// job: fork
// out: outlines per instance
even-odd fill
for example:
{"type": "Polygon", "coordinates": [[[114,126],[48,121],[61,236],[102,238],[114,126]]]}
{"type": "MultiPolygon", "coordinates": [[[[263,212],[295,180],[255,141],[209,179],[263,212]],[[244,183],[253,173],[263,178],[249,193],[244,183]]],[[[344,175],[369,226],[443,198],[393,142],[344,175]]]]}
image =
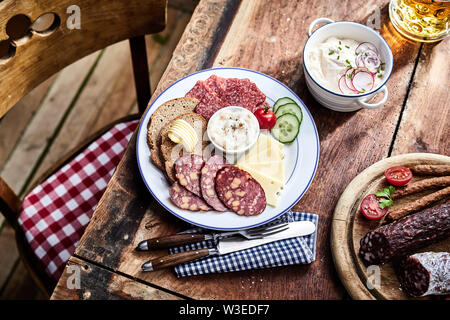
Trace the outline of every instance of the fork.
{"type": "Polygon", "coordinates": [[[177,246],[194,243],[207,240],[212,240],[216,241],[234,236],[240,236],[247,240],[260,239],[285,230],[289,228],[289,223],[280,223],[282,224],[267,225],[245,230],[239,230],[217,233],[194,233],[196,234],[187,233],[177,234],[163,237],[153,238],[141,241],[136,248],[137,251],[144,251],[157,250],[177,246]]]}

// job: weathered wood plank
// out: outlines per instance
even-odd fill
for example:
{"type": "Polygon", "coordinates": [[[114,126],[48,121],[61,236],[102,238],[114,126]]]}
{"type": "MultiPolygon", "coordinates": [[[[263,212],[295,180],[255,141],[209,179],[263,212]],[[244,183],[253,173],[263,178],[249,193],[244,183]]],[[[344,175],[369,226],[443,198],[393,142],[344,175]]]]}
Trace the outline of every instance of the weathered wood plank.
{"type": "Polygon", "coordinates": [[[120,75],[125,66],[129,63],[129,45],[127,41],[123,41],[106,48],[82,92],[76,99],[65,122],[47,151],[34,177],[37,178],[62,157],[65,153],[74,148],[87,137],[97,116],[107,97],[114,89],[110,82],[113,79],[117,79],[120,75]]]}
{"type": "Polygon", "coordinates": [[[140,283],[133,280],[111,272],[107,270],[74,257],[72,257],[67,264],[64,272],[51,299],[54,300],[119,300],[128,299],[151,300],[181,300],[179,297],[163,291],[140,283]],[[75,278],[79,274],[79,289],[77,285],[75,278]]]}
{"type": "Polygon", "coordinates": [[[3,291],[1,292],[0,299],[5,300],[29,300],[44,299],[44,297],[38,293],[40,292],[34,281],[29,274],[24,264],[20,260],[17,266],[14,270],[12,276],[6,284],[3,291]]]}
{"type": "Polygon", "coordinates": [[[36,163],[48,145],[53,136],[56,129],[70,106],[71,102],[76,95],[86,75],[94,64],[98,56],[99,51],[69,66],[61,71],[44,100],[39,111],[33,118],[18,142],[17,146],[0,172],[0,174],[16,193],[20,192],[24,186],[36,163]]]}
{"type": "Polygon", "coordinates": [[[39,107],[49,88],[55,79],[55,76],[53,76],[34,89],[16,104],[14,108],[7,113],[0,121],[0,168],[2,168],[8,157],[16,145],[20,137],[23,133],[31,119],[39,109],[39,107]]]}
{"type": "Polygon", "coordinates": [[[450,50],[450,38],[433,45],[424,43],[420,56],[414,80],[412,84],[395,142],[392,153],[393,155],[414,152],[429,152],[450,155],[450,63],[448,57],[450,50]]]}
{"type": "Polygon", "coordinates": [[[2,288],[8,279],[16,263],[19,256],[19,253],[16,246],[15,237],[14,231],[12,227],[7,224],[6,223],[0,231],[1,234],[0,239],[0,250],[2,257],[0,260],[0,289],[2,288]]]}
{"type": "MultiPolygon", "coordinates": [[[[334,206],[344,188],[355,175],[374,162],[387,156],[412,75],[414,65],[420,45],[401,38],[391,26],[387,11],[389,1],[385,0],[381,6],[382,18],[380,32],[391,46],[395,61],[394,72],[388,84],[390,96],[387,104],[382,109],[343,113],[333,112],[319,105],[307,91],[303,74],[301,50],[307,38],[306,31],[310,23],[317,17],[326,16],[338,20],[353,20],[365,23],[379,5],[374,1],[367,1],[363,4],[346,2],[343,6],[334,6],[331,2],[255,1],[242,2],[235,16],[231,14],[232,25],[218,28],[221,37],[211,36],[211,19],[219,19],[217,15],[210,17],[207,9],[217,5],[218,1],[201,1],[194,14],[155,93],[159,93],[177,79],[200,68],[212,66],[240,66],[264,72],[284,82],[295,91],[308,107],[316,122],[320,134],[321,152],[319,167],[314,181],[306,195],[293,209],[317,213],[321,216],[318,230],[317,261],[309,266],[296,266],[226,274],[191,277],[187,279],[176,279],[170,270],[146,273],[139,272],[139,266],[146,258],[133,251],[136,244],[146,236],[170,234],[187,226],[166,213],[156,203],[151,201],[140,178],[136,163],[134,136],[99,205],[89,226],[76,251],[78,255],[143,280],[193,298],[206,299],[220,298],[233,299],[341,299],[345,294],[333,268],[329,243],[330,224],[334,206]],[[309,15],[304,12],[305,7],[311,8],[309,15]],[[374,119],[383,126],[374,125],[374,119]],[[193,26],[204,25],[199,30],[193,26]],[[225,29],[227,35],[221,39],[225,29]]],[[[226,14],[226,4],[222,2],[222,15],[226,14]]]]}

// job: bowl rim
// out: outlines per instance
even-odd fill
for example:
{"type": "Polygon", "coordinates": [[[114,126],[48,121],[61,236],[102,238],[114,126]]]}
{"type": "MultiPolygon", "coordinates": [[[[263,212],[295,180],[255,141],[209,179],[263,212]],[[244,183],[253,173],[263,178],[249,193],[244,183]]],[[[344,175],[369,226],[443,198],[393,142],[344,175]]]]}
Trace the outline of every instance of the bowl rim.
{"type": "Polygon", "coordinates": [[[259,125],[258,119],[256,117],[251,111],[243,107],[239,106],[227,106],[216,111],[211,117],[208,122],[207,129],[207,134],[208,138],[210,141],[214,146],[216,148],[224,154],[231,154],[229,155],[243,153],[250,149],[250,148],[254,146],[261,132],[259,125]],[[232,150],[227,150],[218,145],[211,137],[210,132],[210,125],[211,121],[210,121],[213,117],[217,117],[217,114],[227,109],[237,109],[242,110],[246,112],[252,116],[252,118],[257,126],[257,133],[251,142],[245,147],[240,149],[232,150]]]}
{"type": "Polygon", "coordinates": [[[303,57],[302,57],[304,69],[313,82],[323,90],[327,92],[340,97],[351,98],[358,98],[373,94],[382,88],[386,83],[389,79],[392,73],[393,67],[394,62],[392,52],[390,47],[386,41],[381,35],[371,28],[367,26],[357,22],[351,21],[335,21],[322,26],[313,31],[313,32],[307,39],[303,48],[303,57]],[[305,50],[307,46],[308,42],[318,30],[328,27],[335,24],[342,24],[345,23],[355,24],[367,30],[380,38],[385,45],[388,50],[388,57],[391,62],[389,71],[384,81],[376,88],[366,93],[357,94],[353,95],[348,95],[337,93],[326,88],[319,84],[314,78],[308,70],[307,65],[305,61],[305,50]]]}

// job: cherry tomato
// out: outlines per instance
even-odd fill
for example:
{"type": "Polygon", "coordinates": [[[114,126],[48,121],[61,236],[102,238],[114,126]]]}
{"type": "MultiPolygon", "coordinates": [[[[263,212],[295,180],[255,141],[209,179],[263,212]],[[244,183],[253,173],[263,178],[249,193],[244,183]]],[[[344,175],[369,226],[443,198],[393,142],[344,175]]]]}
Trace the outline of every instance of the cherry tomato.
{"type": "Polygon", "coordinates": [[[399,166],[395,166],[390,168],[385,171],[385,176],[388,182],[393,185],[396,186],[402,186],[406,184],[410,181],[412,177],[412,173],[410,169],[405,167],[399,166]]]}
{"type": "Polygon", "coordinates": [[[258,120],[260,128],[263,129],[271,129],[275,126],[276,122],[276,117],[274,113],[270,110],[268,105],[267,104],[263,107],[261,107],[254,111],[254,114],[258,120]]]}
{"type": "Polygon", "coordinates": [[[388,210],[386,209],[381,209],[379,206],[378,198],[373,194],[368,194],[363,200],[360,207],[362,214],[368,219],[372,220],[376,220],[381,218],[386,214],[388,210]]]}

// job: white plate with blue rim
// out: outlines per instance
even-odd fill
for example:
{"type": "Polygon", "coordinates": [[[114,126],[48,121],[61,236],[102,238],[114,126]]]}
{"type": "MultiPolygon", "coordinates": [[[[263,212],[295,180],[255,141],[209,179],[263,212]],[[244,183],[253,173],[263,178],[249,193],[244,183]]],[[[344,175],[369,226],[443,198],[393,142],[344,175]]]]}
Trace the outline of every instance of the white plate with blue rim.
{"type": "Polygon", "coordinates": [[[317,129],[313,119],[308,109],[292,90],[279,81],[267,75],[252,70],[228,67],[202,70],[187,76],[174,83],[160,94],[152,103],[144,114],[138,130],[137,143],[137,159],[140,173],[146,186],[155,199],[170,213],[187,222],[199,227],[216,230],[232,230],[247,229],[270,222],[291,209],[303,196],[311,184],[318,166],[319,156],[319,141],[317,129]],[[283,146],[286,182],[277,207],[267,206],[261,214],[253,216],[241,216],[231,211],[220,213],[214,211],[202,212],[193,212],[176,207],[171,201],[169,195],[170,182],[162,171],[150,161],[150,149],[147,143],[147,128],[152,114],[162,104],[172,99],[182,97],[195,85],[198,80],[205,80],[213,74],[224,78],[246,78],[255,83],[260,90],[267,96],[266,101],[272,106],[280,97],[288,97],[294,100],[302,109],[303,117],[299,134],[294,142],[283,146]]]}

